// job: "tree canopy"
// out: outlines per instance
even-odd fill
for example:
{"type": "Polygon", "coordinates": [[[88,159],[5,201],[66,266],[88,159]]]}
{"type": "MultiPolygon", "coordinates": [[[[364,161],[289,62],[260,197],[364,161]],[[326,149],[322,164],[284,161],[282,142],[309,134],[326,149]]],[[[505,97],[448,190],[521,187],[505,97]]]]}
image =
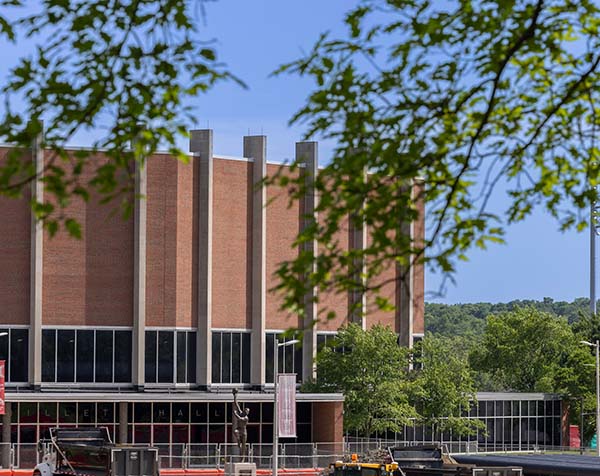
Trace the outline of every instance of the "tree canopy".
{"type": "Polygon", "coordinates": [[[396,334],[387,327],[376,325],[365,331],[355,323],[341,329],[335,340],[317,354],[317,380],[304,385],[303,390],[325,392],[341,392],[345,395],[344,410],[344,425],[346,430],[368,436],[378,431],[402,431],[402,426],[416,421],[430,425],[437,431],[451,429],[460,434],[472,432],[477,426],[476,422],[466,421],[460,412],[469,409],[475,399],[475,388],[466,355],[455,351],[461,343],[448,338],[427,336],[420,348],[411,350],[398,345],[396,334]]]}
{"type": "MultiPolygon", "coordinates": [[[[325,32],[310,51],[278,71],[314,79],[314,88],[292,121],[306,124],[306,136],[321,135],[338,144],[331,160],[321,171],[315,183],[321,200],[316,210],[327,219],[300,232],[297,245],[316,240],[321,245],[319,257],[305,252],[280,267],[281,289],[286,290],[287,306],[298,310],[307,291],[315,287],[354,292],[379,291],[384,283],[380,276],[390,261],[403,266],[423,262],[451,274],[458,259],[466,259],[469,248],[502,241],[505,225],[525,219],[538,206],[556,218],[560,229],[587,227],[587,209],[596,195],[599,161],[597,143],[599,120],[600,8],[596,2],[561,0],[496,0],[436,2],[432,0],[363,0],[344,18],[348,34],[336,38],[325,32]],[[349,216],[356,228],[365,225],[372,231],[369,245],[364,249],[347,251],[335,237],[349,216]],[[412,222],[419,216],[419,200],[426,201],[428,231],[423,243],[397,231],[400,224],[412,222]],[[498,210],[490,205],[497,193],[507,197],[506,209],[498,210]],[[369,262],[366,272],[356,272],[357,263],[369,262]],[[419,189],[409,186],[414,182],[423,183],[419,189]]],[[[287,184],[293,181],[296,200],[307,191],[303,178],[280,177],[287,184]]],[[[376,302],[383,308],[391,305],[383,297],[376,302]]]]}
{"type": "MultiPolygon", "coordinates": [[[[160,146],[180,160],[187,160],[187,156],[177,145],[178,138],[185,136],[192,121],[189,104],[193,98],[221,80],[235,79],[217,59],[215,49],[202,36],[200,29],[202,3],[185,0],[45,0],[41,2],[22,0],[1,0],[0,5],[0,40],[17,43],[26,39],[36,43],[35,52],[20,59],[3,83],[4,108],[0,117],[0,138],[17,146],[0,164],[0,194],[13,197],[20,196],[25,186],[36,177],[35,165],[23,157],[22,148],[29,148],[44,127],[43,146],[52,152],[45,165],[42,179],[46,193],[45,202],[32,204],[37,216],[44,219],[49,231],[54,233],[62,222],[62,213],[55,213],[65,208],[75,195],[87,200],[91,192],[97,193],[104,202],[118,198],[126,214],[133,205],[128,201],[133,185],[133,162],[141,163],[160,146]],[[89,149],[67,154],[66,146],[76,133],[92,127],[98,137],[89,149]],[[93,178],[85,183],[79,177],[99,148],[109,159],[101,165],[93,165],[93,178]]],[[[72,220],[67,223],[69,232],[78,236],[80,227],[72,220]]]]}

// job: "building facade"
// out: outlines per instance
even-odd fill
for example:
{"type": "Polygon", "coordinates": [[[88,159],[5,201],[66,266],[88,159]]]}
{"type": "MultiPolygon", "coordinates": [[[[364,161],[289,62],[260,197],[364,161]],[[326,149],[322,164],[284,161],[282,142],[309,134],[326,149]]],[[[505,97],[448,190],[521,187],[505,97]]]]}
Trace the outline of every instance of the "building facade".
{"type": "MultiPolygon", "coordinates": [[[[77,241],[60,230],[52,239],[32,217],[29,204],[32,197],[43,197],[42,183],[37,179],[21,201],[0,197],[0,358],[7,361],[7,413],[3,418],[2,442],[34,443],[49,425],[108,425],[117,441],[139,443],[231,443],[231,387],[241,388],[239,399],[251,406],[249,441],[268,444],[272,439],[273,361],[278,355],[280,373],[297,373],[299,382],[313,375],[317,345],[350,319],[348,309],[356,296],[320,295],[320,303],[335,311],[337,317],[307,329],[301,346],[274,347],[277,335],[291,327],[304,327],[297,317],[281,312],[279,297],[268,291],[276,284],[273,274],[279,263],[296,255],[292,242],[299,231],[313,220],[323,220],[315,212],[317,196],[309,193],[301,203],[288,204],[288,190],[256,185],[283,166],[266,161],[266,136],[246,136],[243,141],[243,158],[213,155],[212,130],[195,130],[191,134],[189,163],[178,161],[167,154],[155,154],[136,173],[135,211],[127,221],[92,196],[88,202],[76,198],[66,211],[82,225],[83,238],[77,241]]],[[[423,269],[415,266],[406,282],[391,284],[386,290],[397,305],[395,312],[371,311],[361,323],[367,327],[379,322],[394,329],[403,344],[409,345],[423,334],[423,269]]],[[[298,395],[298,442],[342,440],[342,395],[298,395]]],[[[295,148],[308,181],[319,171],[316,142],[300,142],[295,148]]],[[[40,148],[38,140],[23,158],[34,161],[41,172],[50,153],[40,148]]],[[[345,247],[364,246],[367,241],[354,239],[360,230],[339,230],[339,240],[345,247]]],[[[107,159],[100,153],[90,161],[80,180],[86,182],[107,159]]],[[[423,220],[407,227],[415,240],[423,237],[423,220]]],[[[314,319],[319,309],[307,295],[307,319],[314,319]]],[[[401,272],[391,266],[388,277],[401,272]]],[[[365,307],[369,302],[369,295],[360,298],[365,307]]],[[[10,149],[0,148],[0,158],[10,149]]]]}

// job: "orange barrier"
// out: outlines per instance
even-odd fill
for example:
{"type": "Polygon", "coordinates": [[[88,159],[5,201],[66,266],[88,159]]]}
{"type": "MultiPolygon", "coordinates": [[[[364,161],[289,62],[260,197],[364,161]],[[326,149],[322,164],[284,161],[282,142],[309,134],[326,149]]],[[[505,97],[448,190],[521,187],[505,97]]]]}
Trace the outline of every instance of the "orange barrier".
{"type": "MultiPolygon", "coordinates": [[[[223,469],[203,469],[199,468],[197,469],[164,469],[160,470],[160,474],[166,476],[221,476],[225,473],[223,469]]],[[[287,476],[317,476],[321,473],[321,469],[315,468],[307,468],[309,469],[301,468],[296,469],[284,468],[278,469],[278,474],[284,474],[287,476]]],[[[272,470],[260,469],[256,471],[257,476],[269,476],[272,474],[272,470]]],[[[1,473],[0,476],[4,476],[1,473]]]]}
{"type": "Polygon", "coordinates": [[[10,472],[11,476],[32,476],[33,474],[33,470],[31,470],[15,469],[10,472]]]}

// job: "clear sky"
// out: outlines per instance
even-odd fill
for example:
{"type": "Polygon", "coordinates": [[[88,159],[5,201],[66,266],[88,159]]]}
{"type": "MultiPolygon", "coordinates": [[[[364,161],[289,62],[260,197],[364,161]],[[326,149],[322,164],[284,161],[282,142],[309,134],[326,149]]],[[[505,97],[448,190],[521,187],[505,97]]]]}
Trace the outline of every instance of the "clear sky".
{"type": "MultiPolygon", "coordinates": [[[[274,78],[269,75],[280,64],[294,59],[310,48],[322,31],[342,32],[343,13],[357,2],[345,0],[220,0],[205,3],[207,38],[215,38],[219,57],[250,87],[245,90],[234,84],[221,84],[198,100],[197,122],[189,127],[214,128],[215,154],[242,155],[242,135],[265,133],[268,137],[268,159],[281,161],[293,157],[295,141],[301,140],[302,126],[287,127],[288,120],[303,103],[312,86],[309,81],[287,76],[274,78]]],[[[516,299],[541,299],[546,296],[559,300],[569,300],[589,294],[589,232],[578,233],[574,231],[562,234],[549,216],[539,213],[526,222],[509,228],[506,238],[509,244],[503,246],[493,245],[486,251],[470,252],[470,261],[459,266],[455,284],[448,285],[444,296],[435,298],[436,302],[470,302],[485,301],[498,302],[516,299]]],[[[27,45],[17,48],[3,49],[0,78],[17,56],[27,50],[27,45]]],[[[434,294],[440,289],[441,277],[428,271],[426,278],[426,290],[434,294]]],[[[325,164],[331,154],[332,144],[320,143],[320,162],[325,164]]],[[[92,139],[80,136],[76,145],[87,145],[92,139]]],[[[501,198],[494,203],[497,208],[503,208],[501,198]]]]}

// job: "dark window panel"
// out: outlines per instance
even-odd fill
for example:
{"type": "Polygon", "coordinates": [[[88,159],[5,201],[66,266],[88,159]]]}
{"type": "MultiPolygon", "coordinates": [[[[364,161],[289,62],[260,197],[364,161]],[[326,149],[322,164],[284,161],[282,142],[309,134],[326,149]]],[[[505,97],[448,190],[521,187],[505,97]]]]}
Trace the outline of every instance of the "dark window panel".
{"type": "Polygon", "coordinates": [[[78,404],[78,424],[95,424],[96,412],[95,403],[83,402],[78,404]]]}
{"type": "Polygon", "coordinates": [[[231,380],[232,383],[241,383],[241,364],[240,360],[241,354],[241,337],[240,333],[232,333],[231,350],[231,359],[232,363],[231,380]]]}
{"type": "Polygon", "coordinates": [[[553,409],[554,407],[553,415],[556,416],[561,416],[561,402],[560,400],[556,400],[554,401],[553,402],[553,409]]]}
{"type": "Polygon", "coordinates": [[[242,333],[242,351],[241,355],[242,363],[242,383],[250,383],[251,375],[251,333],[242,333]]]}
{"type": "Polygon", "coordinates": [[[93,382],[94,372],[94,331],[90,330],[78,330],[76,342],[77,382],[93,382]]]}
{"type": "Polygon", "coordinates": [[[209,443],[225,443],[226,427],[225,425],[209,425],[209,443]]]}
{"type": "Polygon", "coordinates": [[[274,349],[275,343],[274,345],[275,338],[274,334],[267,334],[266,339],[266,371],[265,369],[266,377],[266,383],[273,383],[274,381],[273,372],[274,374],[274,364],[273,366],[274,358],[274,349]]]}
{"type": "Polygon", "coordinates": [[[113,382],[113,331],[98,330],[96,333],[96,351],[95,366],[96,382],[113,382]]]}
{"type": "Polygon", "coordinates": [[[537,404],[537,412],[536,416],[544,416],[545,408],[545,402],[543,401],[538,401],[537,404]]]}
{"type": "Polygon", "coordinates": [[[57,330],[57,382],[75,382],[75,330],[57,330]]]}
{"type": "Polygon", "coordinates": [[[171,418],[170,409],[170,403],[153,403],[153,423],[169,423],[171,418]]]}
{"type": "Polygon", "coordinates": [[[176,364],[177,374],[176,372],[177,383],[186,383],[186,332],[182,331],[179,331],[176,333],[177,337],[177,355],[176,364]]]}
{"type": "Polygon", "coordinates": [[[153,444],[164,444],[169,443],[170,437],[170,425],[153,425],[153,435],[154,439],[153,444]]]}
{"type": "Polygon", "coordinates": [[[56,330],[46,330],[42,330],[42,380],[45,382],[55,382],[56,351],[56,344],[55,342],[56,330]]]}
{"type": "Polygon", "coordinates": [[[174,423],[189,423],[189,403],[172,403],[172,412],[173,414],[172,419],[174,423]]]}
{"type": "Polygon", "coordinates": [[[187,335],[187,383],[196,383],[196,341],[197,337],[196,332],[188,332],[187,335]]]}
{"type": "Polygon", "coordinates": [[[302,378],[303,367],[302,363],[303,359],[302,352],[302,348],[298,345],[294,344],[294,345],[289,347],[294,351],[294,370],[292,371],[296,373],[296,381],[301,384],[302,378]]]}
{"type": "Polygon", "coordinates": [[[298,402],[297,405],[297,423],[306,423],[310,424],[312,421],[312,403],[308,402],[298,402]]]}
{"type": "MultiPolygon", "coordinates": [[[[195,444],[204,443],[208,443],[208,429],[207,425],[190,425],[190,441],[195,444]]],[[[190,450],[193,456],[203,456],[207,455],[207,448],[205,451],[204,447],[200,447],[192,445],[190,450]]],[[[202,461],[202,459],[199,460],[202,461]]]]}
{"type": "Polygon", "coordinates": [[[222,333],[218,332],[213,332],[212,337],[212,383],[222,383],[221,376],[221,337],[222,333]]]}
{"type": "Polygon", "coordinates": [[[208,423],[207,410],[207,403],[191,403],[191,417],[190,419],[192,423],[208,423]]]}
{"type": "Polygon", "coordinates": [[[114,407],[114,403],[97,403],[97,417],[98,423],[115,423],[114,407]]]}
{"type": "Polygon", "coordinates": [[[223,333],[222,342],[222,366],[221,370],[222,374],[222,383],[231,383],[231,370],[230,372],[231,364],[231,333],[223,333]]]}
{"type": "Polygon", "coordinates": [[[21,403],[19,409],[19,423],[36,423],[37,419],[37,411],[38,413],[37,403],[25,402],[27,403],[21,403]]]}
{"type": "Polygon", "coordinates": [[[174,331],[159,331],[158,336],[158,383],[172,383],[174,380],[173,370],[174,360],[174,331]]]}
{"type": "Polygon", "coordinates": [[[38,440],[37,435],[37,431],[36,426],[29,426],[21,425],[19,429],[20,436],[20,443],[36,443],[38,440]]]}
{"type": "Polygon", "coordinates": [[[134,421],[137,425],[137,423],[150,423],[152,416],[152,407],[150,403],[134,403],[134,421]]]}
{"type": "MultiPolygon", "coordinates": [[[[16,382],[28,382],[28,329],[12,329],[10,332],[11,347],[10,352],[10,368],[9,381],[16,382]]],[[[0,340],[8,340],[8,336],[2,336],[0,340]]]]}
{"type": "Polygon", "coordinates": [[[114,381],[120,383],[130,383],[132,380],[132,331],[115,331],[115,364],[114,362],[115,370],[114,381]]]}
{"type": "Polygon", "coordinates": [[[134,443],[137,444],[149,444],[151,441],[151,425],[135,425],[133,433],[134,443]]]}
{"type": "Polygon", "coordinates": [[[59,403],[59,423],[76,423],[77,414],[76,413],[76,404],[69,402],[59,403]]]}
{"type": "Polygon", "coordinates": [[[226,414],[225,403],[209,403],[209,423],[225,423],[226,414]]]}
{"type": "Polygon", "coordinates": [[[157,339],[157,331],[146,331],[145,336],[145,381],[148,383],[157,383],[156,374],[157,348],[156,338],[157,339]]]}
{"type": "Polygon", "coordinates": [[[57,420],[57,403],[53,402],[44,402],[39,404],[39,413],[38,418],[40,423],[52,424],[56,424],[57,420]]]}
{"type": "MultiPolygon", "coordinates": [[[[188,430],[188,425],[172,425],[172,444],[180,444],[189,443],[188,430]]],[[[181,448],[178,446],[174,448],[181,448]]]]}

